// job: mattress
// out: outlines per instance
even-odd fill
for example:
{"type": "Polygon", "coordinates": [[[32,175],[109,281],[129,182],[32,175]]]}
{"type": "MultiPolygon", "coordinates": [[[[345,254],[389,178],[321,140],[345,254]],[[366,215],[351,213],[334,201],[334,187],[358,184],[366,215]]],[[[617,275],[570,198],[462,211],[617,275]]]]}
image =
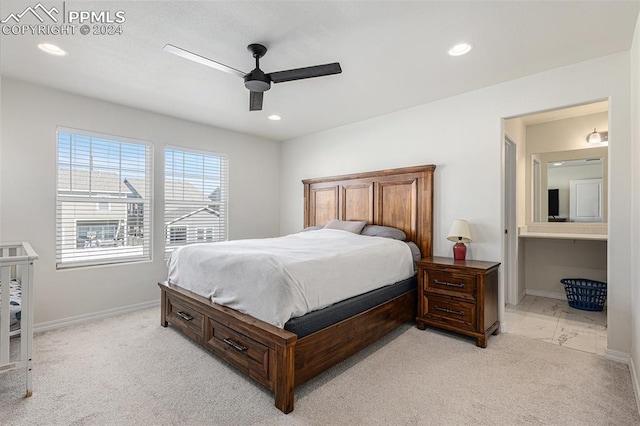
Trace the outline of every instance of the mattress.
{"type": "Polygon", "coordinates": [[[283,328],[292,332],[301,338],[351,317],[397,297],[416,288],[417,284],[417,278],[414,274],[414,276],[391,285],[385,286],[371,291],[364,294],[352,297],[325,308],[311,312],[303,316],[290,319],[283,328]]]}
{"type": "MultiPolygon", "coordinates": [[[[20,282],[16,280],[11,280],[10,285],[10,292],[9,311],[10,325],[12,330],[19,327],[19,323],[21,318],[21,298],[22,294],[20,282]]],[[[1,301],[2,295],[0,291],[0,303],[1,301]]]]}
{"type": "Polygon", "coordinates": [[[414,266],[411,250],[405,242],[386,238],[364,236],[341,230],[324,229],[272,238],[187,245],[174,250],[169,260],[169,282],[211,300],[215,303],[229,307],[281,328],[291,319],[408,278],[414,275],[414,266]]]}

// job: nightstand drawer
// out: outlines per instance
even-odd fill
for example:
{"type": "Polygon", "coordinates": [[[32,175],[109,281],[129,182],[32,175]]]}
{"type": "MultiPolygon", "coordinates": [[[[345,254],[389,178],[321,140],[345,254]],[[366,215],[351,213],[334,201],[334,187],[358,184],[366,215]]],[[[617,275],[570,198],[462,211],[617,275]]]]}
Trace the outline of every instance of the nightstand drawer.
{"type": "Polygon", "coordinates": [[[475,331],[477,321],[476,316],[476,304],[443,298],[423,295],[423,305],[424,309],[423,318],[453,326],[459,328],[475,331]]]}
{"type": "Polygon", "coordinates": [[[457,272],[425,270],[423,287],[424,285],[424,290],[445,295],[449,295],[455,297],[459,297],[471,300],[475,300],[476,294],[476,276],[474,275],[457,272]]]}
{"type": "Polygon", "coordinates": [[[168,296],[167,315],[168,321],[180,328],[187,334],[199,338],[203,338],[204,320],[204,316],[199,312],[195,310],[187,304],[168,296]]]}

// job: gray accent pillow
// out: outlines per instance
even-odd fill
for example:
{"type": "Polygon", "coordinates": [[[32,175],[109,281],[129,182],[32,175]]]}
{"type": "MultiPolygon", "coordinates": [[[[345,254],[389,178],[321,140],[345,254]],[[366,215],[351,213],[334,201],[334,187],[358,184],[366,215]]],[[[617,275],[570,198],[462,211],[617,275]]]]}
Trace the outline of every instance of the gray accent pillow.
{"type": "Polygon", "coordinates": [[[304,232],[309,231],[323,229],[323,227],[321,226],[310,226],[305,228],[301,231],[299,232],[304,232]]]}
{"type": "Polygon", "coordinates": [[[421,253],[419,248],[414,242],[410,241],[406,242],[410,249],[413,257],[413,260],[416,261],[420,260],[422,258],[421,253]]]}
{"type": "Polygon", "coordinates": [[[399,229],[391,227],[376,225],[366,225],[360,234],[370,236],[376,236],[406,241],[406,236],[405,232],[399,229]]]}
{"type": "Polygon", "coordinates": [[[335,229],[347,231],[357,234],[360,234],[366,223],[365,221],[343,221],[334,219],[325,225],[324,229],[335,229]]]}

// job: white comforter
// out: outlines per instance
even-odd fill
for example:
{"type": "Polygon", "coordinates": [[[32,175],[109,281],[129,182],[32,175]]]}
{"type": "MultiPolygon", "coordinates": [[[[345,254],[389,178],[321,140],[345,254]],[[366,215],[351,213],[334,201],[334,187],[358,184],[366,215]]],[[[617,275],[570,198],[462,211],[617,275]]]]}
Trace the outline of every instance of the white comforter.
{"type": "Polygon", "coordinates": [[[175,249],[168,262],[170,283],[174,284],[210,299],[214,302],[237,310],[282,328],[289,319],[330,305],[353,296],[411,277],[414,272],[412,254],[406,243],[386,238],[357,235],[346,231],[327,229],[321,229],[274,238],[243,240],[189,245],[175,249]]]}

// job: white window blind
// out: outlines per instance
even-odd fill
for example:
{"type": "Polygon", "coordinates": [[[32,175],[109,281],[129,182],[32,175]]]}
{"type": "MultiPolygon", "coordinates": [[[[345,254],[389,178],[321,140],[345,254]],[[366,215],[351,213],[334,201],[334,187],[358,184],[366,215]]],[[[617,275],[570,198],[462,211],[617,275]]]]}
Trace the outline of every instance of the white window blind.
{"type": "Polygon", "coordinates": [[[167,147],[165,151],[165,234],[166,247],[165,252],[167,256],[176,247],[192,243],[222,241],[227,239],[228,172],[228,158],[224,155],[219,154],[186,150],[179,148],[167,147]]]}
{"type": "Polygon", "coordinates": [[[150,143],[120,139],[115,137],[68,129],[59,128],[57,134],[57,223],[56,258],[57,268],[61,268],[146,260],[151,258],[151,234],[150,230],[151,206],[151,166],[152,148],[150,143]]]}

